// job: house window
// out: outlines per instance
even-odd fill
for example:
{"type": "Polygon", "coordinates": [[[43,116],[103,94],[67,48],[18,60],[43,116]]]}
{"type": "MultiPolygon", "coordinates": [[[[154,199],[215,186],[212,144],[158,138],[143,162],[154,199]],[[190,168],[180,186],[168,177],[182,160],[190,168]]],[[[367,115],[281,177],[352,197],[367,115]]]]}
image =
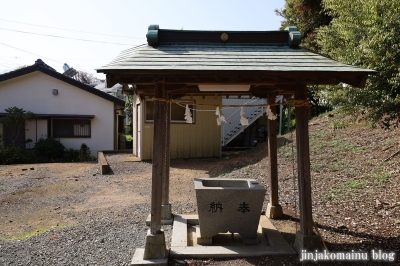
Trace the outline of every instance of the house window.
{"type": "MultiPolygon", "coordinates": [[[[195,101],[191,100],[182,100],[183,104],[170,103],[171,109],[170,119],[171,123],[186,123],[185,116],[185,104],[188,103],[195,103],[195,101]]],[[[147,99],[145,102],[145,118],[146,122],[153,122],[154,102],[153,100],[147,99]]],[[[193,124],[195,121],[195,114],[194,105],[189,104],[189,107],[191,111],[193,120],[193,124]]]]}
{"type": "Polygon", "coordinates": [[[76,137],[83,138],[90,138],[91,136],[91,120],[89,119],[54,119],[52,120],[53,128],[53,137],[64,138],[72,138],[76,137]]]}

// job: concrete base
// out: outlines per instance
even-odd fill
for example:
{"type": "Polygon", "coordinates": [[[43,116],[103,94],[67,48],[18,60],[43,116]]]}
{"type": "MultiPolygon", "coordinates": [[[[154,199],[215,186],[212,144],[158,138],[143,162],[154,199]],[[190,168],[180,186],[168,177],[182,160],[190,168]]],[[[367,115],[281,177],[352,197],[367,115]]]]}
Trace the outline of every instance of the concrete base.
{"type": "Polygon", "coordinates": [[[245,245],[241,236],[237,233],[233,234],[229,233],[219,234],[212,238],[212,245],[201,244],[197,242],[196,227],[199,223],[197,215],[175,215],[171,243],[170,256],[173,258],[233,258],[255,256],[278,255],[296,255],[296,253],[290,245],[283,238],[266,216],[261,215],[257,233],[259,244],[245,245]]]}
{"type": "Polygon", "coordinates": [[[168,258],[156,259],[146,259],[148,260],[143,259],[144,253],[144,249],[142,248],[137,248],[132,259],[131,264],[131,265],[140,266],[145,266],[149,265],[156,266],[167,266],[168,264],[168,258]]]}
{"type": "Polygon", "coordinates": [[[279,205],[272,206],[269,202],[267,206],[266,216],[270,219],[277,219],[282,217],[283,215],[283,211],[281,205],[277,204],[279,205]]]}
{"type": "Polygon", "coordinates": [[[199,225],[196,225],[196,230],[197,244],[202,245],[212,245],[212,237],[203,237],[202,238],[200,229],[199,225]]]}
{"type": "MultiPolygon", "coordinates": [[[[171,211],[171,205],[169,204],[164,204],[166,205],[162,205],[161,213],[162,217],[161,224],[164,225],[172,225],[173,223],[173,215],[171,211]]],[[[146,220],[146,225],[149,226],[150,226],[151,220],[151,214],[149,214],[146,220]]]]}
{"type": "Polygon", "coordinates": [[[98,152],[98,162],[100,169],[100,174],[103,175],[107,174],[109,172],[110,168],[110,167],[105,157],[103,152],[98,152]]]}
{"type": "Polygon", "coordinates": [[[261,241],[257,238],[259,237],[255,238],[247,238],[243,239],[243,243],[246,245],[256,245],[261,241]]]}
{"type": "Polygon", "coordinates": [[[162,232],[155,234],[151,234],[149,229],[147,234],[143,258],[144,260],[153,259],[161,259],[168,258],[167,250],[166,248],[164,232],[160,231],[162,232]]]}
{"type": "Polygon", "coordinates": [[[298,254],[302,254],[302,251],[305,250],[309,252],[314,252],[315,250],[319,250],[319,251],[323,250],[323,246],[322,241],[320,236],[315,234],[311,235],[305,235],[300,232],[300,231],[297,231],[294,246],[294,248],[298,254]]]}
{"type": "MultiPolygon", "coordinates": [[[[196,225],[196,230],[197,244],[200,245],[212,245],[213,243],[213,237],[207,237],[209,238],[203,237],[201,235],[200,225],[196,225]]],[[[260,243],[260,241],[258,237],[250,239],[248,238],[241,238],[244,245],[256,245],[260,243]]],[[[225,237],[230,234],[232,239],[236,239],[235,238],[235,235],[239,235],[237,234],[226,233],[224,234],[219,234],[219,237],[217,234],[217,238],[221,239],[222,235],[225,235],[225,237]]],[[[237,236],[236,236],[237,239],[239,237],[237,236]]]]}

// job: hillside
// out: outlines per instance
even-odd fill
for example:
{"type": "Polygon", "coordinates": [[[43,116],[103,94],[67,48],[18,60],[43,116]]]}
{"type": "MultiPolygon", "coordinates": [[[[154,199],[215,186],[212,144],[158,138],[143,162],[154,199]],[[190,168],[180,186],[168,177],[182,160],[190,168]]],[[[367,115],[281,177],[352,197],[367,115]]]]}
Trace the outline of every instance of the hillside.
{"type": "MultiPolygon", "coordinates": [[[[400,129],[385,130],[380,128],[371,128],[364,122],[354,122],[350,119],[339,114],[333,113],[309,122],[313,212],[313,219],[318,226],[318,230],[330,251],[365,251],[378,250],[396,252],[397,256],[400,252],[400,129]]],[[[298,226],[298,202],[296,156],[296,134],[294,133],[278,137],[279,200],[284,210],[285,216],[282,220],[276,220],[272,222],[291,244],[294,240],[294,235],[298,226]]],[[[246,154],[236,155],[243,158],[237,161],[255,160],[259,161],[241,168],[226,172],[224,176],[239,177],[256,177],[258,181],[268,187],[267,183],[269,163],[266,154],[267,142],[246,154]]]]}

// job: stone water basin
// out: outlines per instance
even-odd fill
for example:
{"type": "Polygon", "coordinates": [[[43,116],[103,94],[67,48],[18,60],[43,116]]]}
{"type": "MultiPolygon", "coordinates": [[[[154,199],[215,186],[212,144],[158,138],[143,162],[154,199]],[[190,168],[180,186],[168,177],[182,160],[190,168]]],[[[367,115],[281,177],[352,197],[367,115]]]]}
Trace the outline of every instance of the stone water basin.
{"type": "Polygon", "coordinates": [[[197,202],[199,221],[199,233],[198,242],[203,243],[212,243],[212,237],[220,233],[237,233],[241,235],[245,244],[258,244],[257,231],[266,190],[255,179],[239,179],[217,178],[195,178],[194,180],[197,202]]]}

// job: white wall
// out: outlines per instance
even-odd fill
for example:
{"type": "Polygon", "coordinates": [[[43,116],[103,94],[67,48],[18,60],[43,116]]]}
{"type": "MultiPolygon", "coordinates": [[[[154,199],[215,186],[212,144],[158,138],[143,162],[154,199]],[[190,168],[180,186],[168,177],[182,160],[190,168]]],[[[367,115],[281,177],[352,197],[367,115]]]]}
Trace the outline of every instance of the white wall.
{"type": "MultiPolygon", "coordinates": [[[[102,150],[110,150],[114,149],[114,120],[115,114],[114,107],[114,103],[54,78],[40,72],[36,72],[6,81],[0,83],[0,112],[5,112],[4,109],[14,106],[38,114],[96,115],[91,121],[91,138],[61,138],[60,141],[67,148],[79,149],[82,143],[86,143],[91,150],[93,156],[97,156],[97,151],[102,150]],[[52,95],[52,89],[58,89],[58,95],[52,95]]],[[[41,131],[44,125],[41,125],[41,131]]]]}

